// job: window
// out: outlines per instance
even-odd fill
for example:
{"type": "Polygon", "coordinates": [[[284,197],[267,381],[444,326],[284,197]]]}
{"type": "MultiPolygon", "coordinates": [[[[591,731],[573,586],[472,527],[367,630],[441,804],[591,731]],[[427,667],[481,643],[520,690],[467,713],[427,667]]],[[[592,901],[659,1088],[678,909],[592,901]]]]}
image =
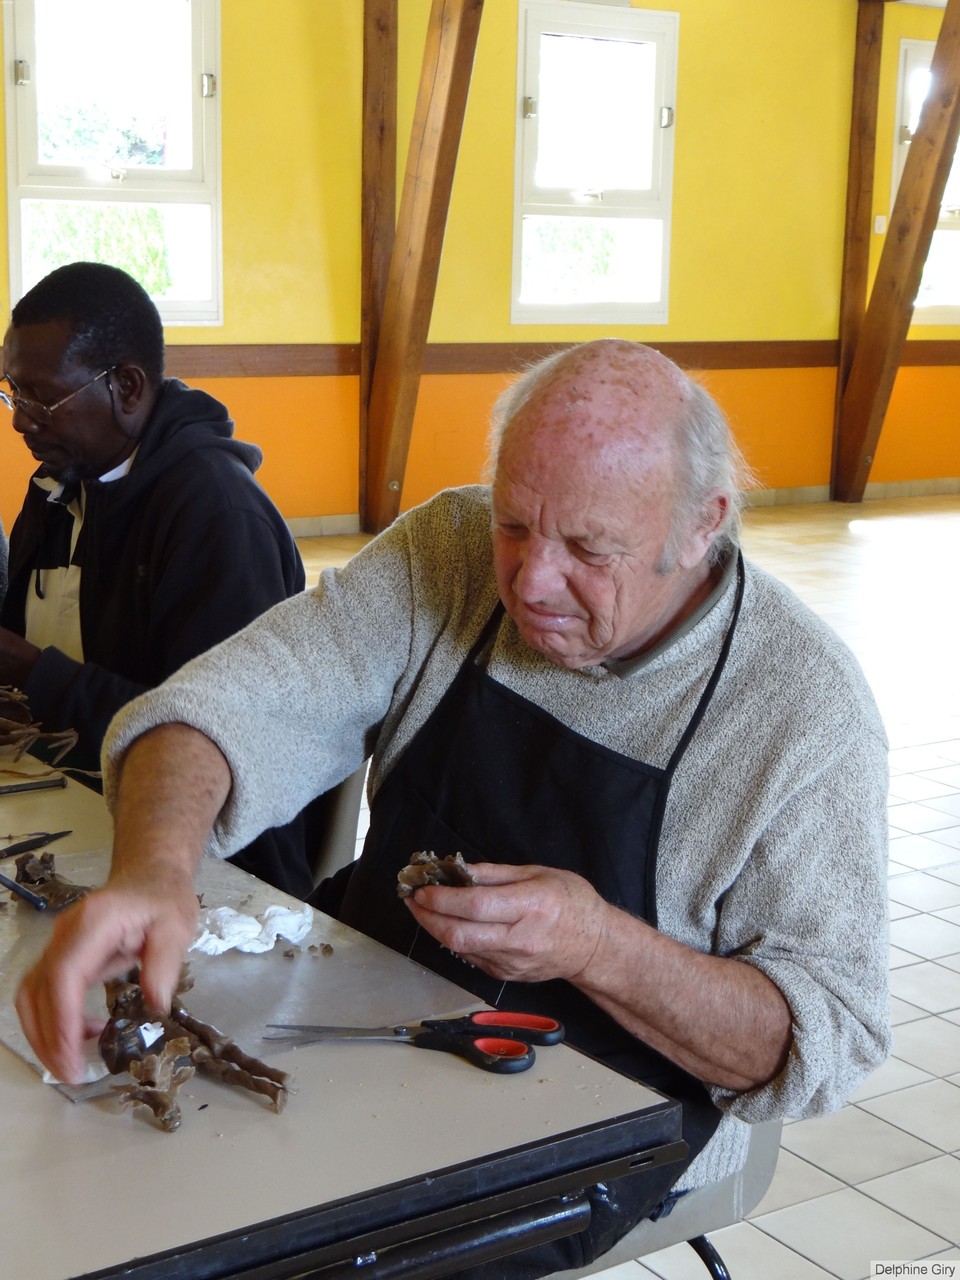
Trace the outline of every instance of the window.
{"type": "MultiPolygon", "coordinates": [[[[960,166],[954,161],[944,193],[938,221],[932,239],[915,304],[914,322],[924,324],[960,324],[960,166]]],[[[893,178],[893,199],[903,171],[911,138],[918,125],[922,105],[930,87],[930,70],[935,44],[928,41],[902,40],[901,45],[893,178]]]]}
{"type": "Polygon", "coordinates": [[[131,272],[154,298],[166,323],[219,323],[221,319],[219,180],[218,41],[218,0],[15,0],[4,6],[8,77],[7,92],[8,178],[12,299],[17,299],[55,266],[81,259],[108,262],[131,272]]]}
{"type": "Polygon", "coordinates": [[[521,0],[518,75],[518,108],[512,321],[520,323],[665,323],[667,316],[670,207],[678,18],[675,14],[563,0],[521,0]]]}

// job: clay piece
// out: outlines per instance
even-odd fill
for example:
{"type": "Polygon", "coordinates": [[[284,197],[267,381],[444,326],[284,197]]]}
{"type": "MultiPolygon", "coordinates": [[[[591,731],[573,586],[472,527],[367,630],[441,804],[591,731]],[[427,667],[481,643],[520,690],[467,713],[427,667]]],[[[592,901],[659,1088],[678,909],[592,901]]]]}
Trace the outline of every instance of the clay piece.
{"type": "Polygon", "coordinates": [[[276,1112],[282,1111],[289,1093],[288,1074],[252,1057],[218,1029],[190,1015],[178,998],[193,985],[185,967],[169,1015],[158,1015],[146,1007],[137,971],[105,983],[107,1006],[111,1016],[100,1036],[100,1054],[112,1075],[127,1071],[135,1083],[118,1087],[117,1094],[124,1105],[147,1105],[164,1131],[173,1132],[180,1126],[182,1116],[176,1093],[196,1072],[267,1097],[276,1112]]]}
{"type": "Polygon", "coordinates": [[[54,855],[47,850],[38,857],[30,852],[22,854],[15,859],[16,871],[16,881],[46,900],[49,911],[59,911],[79,900],[92,891],[89,887],[76,884],[54,870],[54,855]]]}
{"type": "Polygon", "coordinates": [[[421,851],[413,854],[410,863],[398,873],[397,893],[400,898],[408,897],[418,888],[425,885],[439,885],[460,887],[477,884],[477,877],[460,852],[441,858],[431,851],[421,851]]]}

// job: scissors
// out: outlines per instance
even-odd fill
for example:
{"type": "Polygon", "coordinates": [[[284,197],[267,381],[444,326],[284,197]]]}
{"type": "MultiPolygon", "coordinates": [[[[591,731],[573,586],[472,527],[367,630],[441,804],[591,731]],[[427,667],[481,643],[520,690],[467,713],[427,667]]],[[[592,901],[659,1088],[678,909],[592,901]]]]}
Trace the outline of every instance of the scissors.
{"type": "Polygon", "coordinates": [[[269,1029],[264,1039],[288,1042],[297,1046],[313,1044],[329,1040],[360,1039],[398,1042],[459,1055],[480,1068],[493,1073],[514,1073],[526,1070],[536,1061],[533,1045],[552,1045],[563,1041],[564,1027],[556,1020],[536,1015],[488,1010],[451,1017],[377,1028],[328,1027],[309,1024],[268,1024],[269,1029]]]}

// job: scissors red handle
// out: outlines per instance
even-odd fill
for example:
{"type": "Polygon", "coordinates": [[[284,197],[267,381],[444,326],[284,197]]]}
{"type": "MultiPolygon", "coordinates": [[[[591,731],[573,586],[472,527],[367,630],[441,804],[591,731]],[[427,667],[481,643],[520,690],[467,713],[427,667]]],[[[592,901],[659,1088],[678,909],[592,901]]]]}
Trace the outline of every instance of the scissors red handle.
{"type": "MultiPolygon", "coordinates": [[[[475,1035],[447,1029],[426,1029],[415,1033],[407,1042],[419,1048],[430,1049],[456,1054],[484,1070],[495,1073],[514,1073],[526,1070],[535,1062],[535,1051],[530,1045],[517,1040],[475,1035]]],[[[430,1025],[425,1022],[424,1029],[430,1025]]]]}
{"type": "Polygon", "coordinates": [[[564,1039],[564,1029],[561,1023],[551,1018],[533,1014],[492,1010],[482,1010],[453,1018],[424,1020],[420,1025],[427,1028],[454,1033],[490,1035],[506,1039],[540,1045],[555,1045],[564,1039]]]}

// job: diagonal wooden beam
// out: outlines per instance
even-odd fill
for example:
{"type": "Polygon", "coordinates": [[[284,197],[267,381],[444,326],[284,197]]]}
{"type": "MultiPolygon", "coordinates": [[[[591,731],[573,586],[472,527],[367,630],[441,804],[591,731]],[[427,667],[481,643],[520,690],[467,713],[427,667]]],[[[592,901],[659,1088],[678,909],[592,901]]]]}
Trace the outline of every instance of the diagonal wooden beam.
{"type": "Polygon", "coordinates": [[[388,526],[397,515],[434,296],[447,213],[484,0],[433,0],[429,21],[395,239],[392,252],[369,404],[366,500],[366,529],[377,532],[388,526]]]}
{"type": "Polygon", "coordinates": [[[907,157],[873,287],[842,397],[836,441],[833,496],[841,501],[862,501],[913,311],[914,304],[960,132],[960,0],[947,0],[931,68],[931,84],[907,157]]]}
{"type": "Polygon", "coordinates": [[[398,0],[364,0],[363,53],[363,96],[361,162],[361,305],[359,399],[359,494],[361,527],[367,528],[366,496],[369,404],[395,231],[396,209],[398,34],[398,0]]]}

